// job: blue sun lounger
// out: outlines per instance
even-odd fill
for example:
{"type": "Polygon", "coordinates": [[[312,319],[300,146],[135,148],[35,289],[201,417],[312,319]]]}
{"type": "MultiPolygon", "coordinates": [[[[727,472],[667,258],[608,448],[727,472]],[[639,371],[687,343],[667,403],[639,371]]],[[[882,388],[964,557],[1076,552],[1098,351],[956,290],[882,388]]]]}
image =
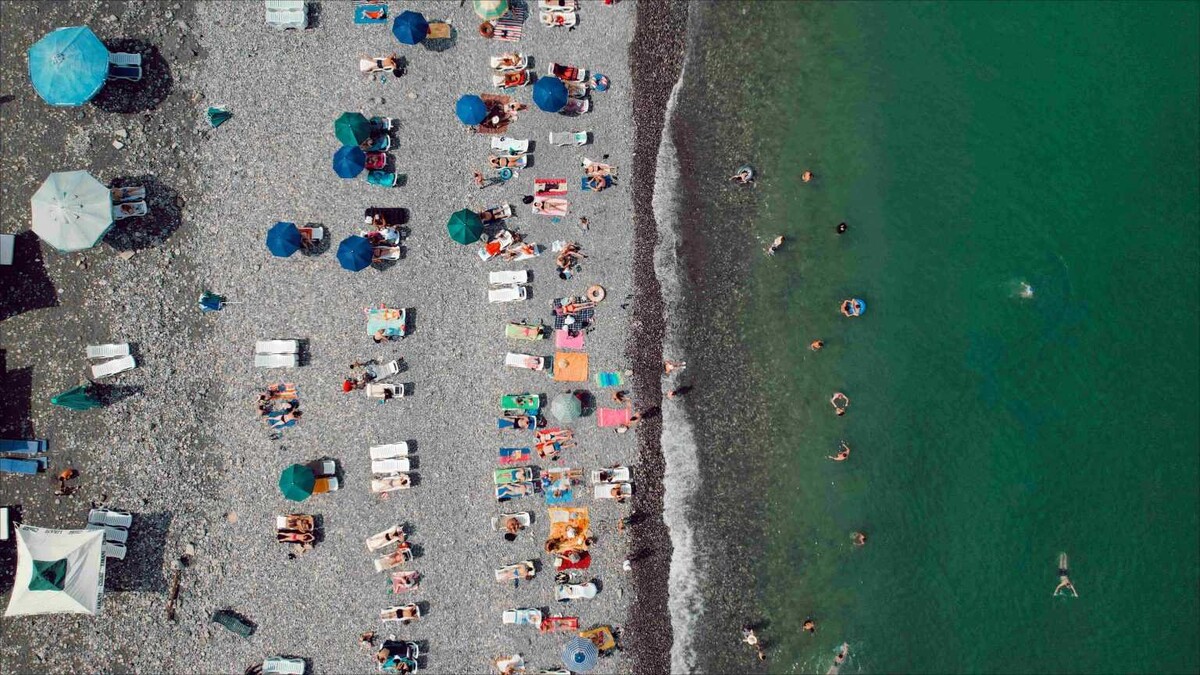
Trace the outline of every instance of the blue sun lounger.
{"type": "Polygon", "coordinates": [[[0,453],[7,453],[25,455],[34,455],[40,453],[45,453],[47,449],[47,441],[43,439],[26,440],[0,439],[0,453]]]}
{"type": "Polygon", "coordinates": [[[16,459],[6,459],[0,459],[0,473],[31,475],[37,474],[42,462],[36,460],[16,459]]]}
{"type": "Polygon", "coordinates": [[[387,5],[380,3],[376,4],[366,3],[361,3],[355,6],[354,21],[355,24],[383,24],[387,22],[387,5]]]}

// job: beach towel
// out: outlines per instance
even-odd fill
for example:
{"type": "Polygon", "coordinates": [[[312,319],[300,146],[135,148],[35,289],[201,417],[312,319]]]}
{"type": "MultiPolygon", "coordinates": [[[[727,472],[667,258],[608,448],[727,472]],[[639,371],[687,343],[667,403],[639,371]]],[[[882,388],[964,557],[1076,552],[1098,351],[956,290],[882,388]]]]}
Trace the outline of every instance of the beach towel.
{"type": "Polygon", "coordinates": [[[512,2],[509,11],[495,22],[494,39],[512,42],[518,42],[523,34],[523,24],[527,18],[528,10],[524,2],[512,2]]]}
{"type": "Polygon", "coordinates": [[[618,409],[608,408],[599,408],[596,412],[598,426],[603,428],[616,427],[629,423],[631,412],[629,408],[622,408],[618,409]]]}
{"type": "Polygon", "coordinates": [[[555,381],[564,382],[586,382],[588,369],[588,353],[572,353],[559,351],[554,355],[553,376],[555,381]]]}
{"type": "Polygon", "coordinates": [[[582,350],[584,347],[584,335],[581,331],[573,337],[567,329],[560,329],[555,331],[555,343],[557,348],[564,349],[582,350]]]}
{"type": "Polygon", "coordinates": [[[538,196],[550,196],[563,195],[567,194],[567,182],[565,178],[539,178],[535,180],[535,194],[538,196]]]}
{"type": "Polygon", "coordinates": [[[595,375],[595,382],[599,387],[604,388],[618,387],[624,384],[624,378],[620,372],[612,371],[614,372],[600,372],[595,375]]]}
{"type": "Polygon", "coordinates": [[[388,308],[368,308],[366,312],[367,316],[367,335],[373,335],[382,328],[387,336],[405,336],[405,313],[404,309],[388,308]]]}

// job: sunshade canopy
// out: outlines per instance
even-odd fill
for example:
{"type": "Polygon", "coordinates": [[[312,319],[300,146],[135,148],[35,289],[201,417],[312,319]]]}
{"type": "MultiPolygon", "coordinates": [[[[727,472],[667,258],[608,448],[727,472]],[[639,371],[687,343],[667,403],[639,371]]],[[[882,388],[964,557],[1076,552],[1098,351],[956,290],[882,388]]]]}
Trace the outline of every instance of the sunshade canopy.
{"type": "Polygon", "coordinates": [[[357,177],[365,169],[366,159],[366,154],[361,148],[354,146],[343,146],[333,155],[333,170],[341,178],[349,179],[357,177]]]}
{"type": "Polygon", "coordinates": [[[483,231],[483,223],[478,214],[468,209],[463,209],[453,213],[448,222],[447,227],[450,238],[455,242],[465,245],[479,241],[483,231]]]}
{"type": "Polygon", "coordinates": [[[102,406],[102,402],[91,392],[90,385],[77,385],[51,398],[51,403],[58,406],[79,411],[86,410],[102,406]]]}
{"type": "Polygon", "coordinates": [[[353,235],[344,239],[339,245],[337,255],[338,261],[344,269],[357,272],[370,266],[373,259],[373,247],[366,238],[358,235],[353,235]]]}
{"type": "Polygon", "coordinates": [[[580,418],[582,414],[582,405],[578,396],[573,393],[564,393],[555,396],[552,400],[549,409],[551,414],[558,420],[563,423],[574,421],[580,418]]]}
{"type": "Polygon", "coordinates": [[[588,639],[576,636],[567,642],[564,646],[562,653],[563,664],[571,671],[577,673],[583,673],[591,671],[597,664],[598,650],[594,644],[588,639]]]}
{"type": "Polygon", "coordinates": [[[16,531],[17,549],[17,564],[12,592],[5,616],[63,613],[94,614],[98,612],[104,583],[105,561],[103,553],[104,530],[55,530],[21,525],[16,531]]]}
{"type": "Polygon", "coordinates": [[[30,79],[37,93],[49,104],[59,106],[79,106],[93,98],[105,84],[107,76],[109,52],[93,32],[86,26],[57,28],[28,49],[30,79]]]}
{"type": "Polygon", "coordinates": [[[288,222],[278,222],[267,232],[266,243],[267,247],[274,256],[281,257],[288,257],[301,248],[302,238],[294,223],[288,222]]]}
{"type": "Polygon", "coordinates": [[[457,118],[464,124],[471,125],[476,125],[482,123],[487,115],[487,106],[481,97],[474,95],[463,95],[457,100],[455,109],[457,118]]]}
{"type": "Polygon", "coordinates": [[[356,146],[371,138],[371,126],[369,121],[362,113],[350,112],[344,112],[335,120],[334,125],[335,136],[345,146],[356,146]]]}
{"type": "Polygon", "coordinates": [[[43,241],[62,252],[70,252],[88,249],[96,246],[113,224],[111,195],[107,187],[85,171],[70,171],[50,174],[31,199],[32,217],[32,229],[43,241]]]}
{"type": "Polygon", "coordinates": [[[536,105],[541,109],[548,112],[558,112],[566,105],[568,97],[566,86],[559,78],[550,76],[538,78],[534,85],[533,92],[533,99],[536,105]]]}
{"type": "Polygon", "coordinates": [[[423,41],[428,34],[429,30],[428,23],[423,15],[415,11],[407,10],[396,17],[393,22],[392,31],[397,40],[403,44],[410,45],[415,45],[423,41]]]}
{"type": "Polygon", "coordinates": [[[508,0],[473,0],[473,6],[474,10],[479,17],[487,21],[491,21],[497,19],[505,14],[509,8],[508,0]]]}
{"type": "Polygon", "coordinates": [[[312,495],[315,484],[315,475],[310,467],[300,464],[293,464],[285,469],[282,473],[279,480],[279,487],[284,497],[293,501],[303,501],[312,495]]]}

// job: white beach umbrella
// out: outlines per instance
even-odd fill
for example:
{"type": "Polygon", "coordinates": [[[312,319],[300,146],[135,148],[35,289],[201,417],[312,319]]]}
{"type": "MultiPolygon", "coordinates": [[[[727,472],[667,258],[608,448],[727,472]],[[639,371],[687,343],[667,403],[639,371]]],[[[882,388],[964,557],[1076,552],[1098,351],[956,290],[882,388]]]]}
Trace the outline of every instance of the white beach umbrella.
{"type": "Polygon", "coordinates": [[[72,252],[94,247],[113,224],[111,194],[106,187],[86,171],[53,172],[32,197],[32,229],[41,239],[61,252],[72,252]]]}
{"type": "Polygon", "coordinates": [[[17,563],[13,589],[5,616],[63,613],[94,614],[98,612],[104,583],[105,559],[103,552],[104,530],[60,530],[22,526],[16,529],[17,551],[17,563]]]}

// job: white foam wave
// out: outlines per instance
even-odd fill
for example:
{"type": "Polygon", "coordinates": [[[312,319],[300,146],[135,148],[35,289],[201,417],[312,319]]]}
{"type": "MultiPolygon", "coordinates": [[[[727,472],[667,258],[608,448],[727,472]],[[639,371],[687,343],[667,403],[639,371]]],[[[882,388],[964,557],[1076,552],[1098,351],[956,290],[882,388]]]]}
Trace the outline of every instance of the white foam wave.
{"type": "MultiPolygon", "coordinates": [[[[664,457],[664,522],[670,534],[673,550],[669,575],[670,594],[668,604],[672,624],[671,673],[690,673],[695,671],[696,657],[693,640],[702,609],[702,574],[698,568],[692,514],[694,497],[700,484],[699,462],[692,426],[682,406],[663,406],[661,447],[664,457]]],[[[668,99],[666,121],[658,153],[652,205],[660,239],[655,255],[655,266],[664,302],[666,331],[663,348],[672,360],[684,360],[677,331],[676,312],[681,300],[681,269],[677,258],[678,226],[678,191],[681,175],[676,149],[671,137],[671,120],[686,69],[686,61],[668,99]]]]}

